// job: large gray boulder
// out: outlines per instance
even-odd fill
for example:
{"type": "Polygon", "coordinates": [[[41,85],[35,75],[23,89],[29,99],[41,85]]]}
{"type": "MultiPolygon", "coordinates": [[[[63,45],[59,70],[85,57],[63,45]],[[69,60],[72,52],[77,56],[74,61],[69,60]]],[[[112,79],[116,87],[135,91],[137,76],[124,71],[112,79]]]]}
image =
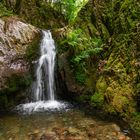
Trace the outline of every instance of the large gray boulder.
{"type": "Polygon", "coordinates": [[[33,26],[29,24],[27,24],[14,17],[9,17],[11,18],[6,18],[0,19],[0,90],[1,90],[7,87],[6,82],[7,78],[9,78],[12,74],[16,74],[18,75],[26,73],[29,69],[29,66],[27,60],[24,58],[26,53],[27,48],[31,45],[28,45],[34,40],[36,36],[39,32],[39,30],[33,26]]]}
{"type": "Polygon", "coordinates": [[[30,84],[27,77],[31,76],[33,74],[30,74],[31,62],[27,56],[32,57],[32,53],[37,51],[32,49],[36,49],[33,45],[35,45],[33,42],[37,42],[36,46],[37,49],[39,45],[37,41],[36,41],[40,34],[40,33],[39,29],[38,29],[33,26],[29,24],[25,23],[16,17],[6,17],[0,19],[0,110],[4,108],[11,107],[11,106],[16,104],[16,102],[20,102],[20,101],[19,97],[23,99],[22,94],[27,86],[30,85],[31,81],[30,79],[30,84]]]}

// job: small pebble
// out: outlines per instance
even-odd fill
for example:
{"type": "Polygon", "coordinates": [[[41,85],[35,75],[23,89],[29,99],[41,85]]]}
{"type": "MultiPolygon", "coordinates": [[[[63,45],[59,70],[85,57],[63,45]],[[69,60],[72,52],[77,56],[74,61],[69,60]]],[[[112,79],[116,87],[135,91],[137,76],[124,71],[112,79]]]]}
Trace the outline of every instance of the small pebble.
{"type": "Polygon", "coordinates": [[[124,135],[120,135],[119,138],[119,140],[126,140],[126,137],[124,135]]]}

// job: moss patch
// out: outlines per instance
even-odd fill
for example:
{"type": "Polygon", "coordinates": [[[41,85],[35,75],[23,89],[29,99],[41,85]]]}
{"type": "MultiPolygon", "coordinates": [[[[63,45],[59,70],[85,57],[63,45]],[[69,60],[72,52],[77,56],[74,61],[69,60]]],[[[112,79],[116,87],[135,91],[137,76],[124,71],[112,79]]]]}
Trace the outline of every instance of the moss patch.
{"type": "Polygon", "coordinates": [[[66,22],[62,14],[58,11],[53,8],[50,3],[42,0],[36,1],[37,0],[30,1],[32,0],[25,0],[27,1],[23,1],[21,6],[21,10],[20,11],[19,16],[26,20],[28,22],[37,27],[45,29],[59,28],[64,26],[66,22]]]}
{"type": "Polygon", "coordinates": [[[137,113],[132,114],[130,121],[130,125],[133,130],[140,135],[140,113],[139,112],[135,112],[137,113]]]}
{"type": "Polygon", "coordinates": [[[33,42],[27,47],[26,52],[26,56],[25,56],[28,62],[30,62],[30,63],[38,58],[40,53],[39,46],[40,46],[41,32],[40,34],[36,36],[33,42]]]}
{"type": "Polygon", "coordinates": [[[18,91],[22,90],[30,86],[31,82],[32,82],[32,78],[30,74],[26,74],[25,76],[12,75],[12,78],[9,79],[7,83],[8,86],[7,87],[6,92],[9,93],[14,93],[18,91]]]}
{"type": "Polygon", "coordinates": [[[97,91],[91,98],[91,104],[92,104],[97,107],[99,107],[99,108],[103,106],[104,102],[104,97],[101,93],[97,93],[97,91]]]}

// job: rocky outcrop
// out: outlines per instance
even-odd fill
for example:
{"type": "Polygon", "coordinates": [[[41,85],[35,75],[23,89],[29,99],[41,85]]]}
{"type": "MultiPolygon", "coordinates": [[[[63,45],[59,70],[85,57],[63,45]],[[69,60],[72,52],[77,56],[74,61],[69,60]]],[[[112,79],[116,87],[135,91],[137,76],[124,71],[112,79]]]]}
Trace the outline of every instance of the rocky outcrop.
{"type": "Polygon", "coordinates": [[[25,0],[27,1],[22,1],[21,9],[19,13],[19,16],[23,19],[27,21],[33,25],[40,28],[47,29],[61,28],[65,26],[67,22],[66,21],[63,14],[61,14],[60,10],[56,10],[54,5],[53,7],[52,4],[48,1],[41,0],[39,1],[25,0]]]}
{"type": "Polygon", "coordinates": [[[131,2],[130,3],[119,1],[113,1],[114,7],[111,6],[113,2],[107,1],[101,1],[95,0],[85,6],[85,9],[81,10],[74,25],[70,33],[68,32],[65,37],[58,42],[59,48],[62,53],[66,52],[70,53],[68,58],[66,58],[68,61],[67,65],[64,62],[64,68],[62,74],[62,79],[69,78],[69,80],[64,80],[68,90],[75,92],[79,90],[72,90],[77,86],[71,86],[73,83],[74,85],[78,84],[84,87],[79,97],[82,102],[86,101],[97,108],[100,108],[111,114],[119,115],[130,123],[130,119],[132,123],[133,122],[130,126],[139,132],[140,124],[140,101],[140,77],[140,53],[139,49],[140,47],[139,42],[140,34],[139,9],[140,4],[131,2]],[[87,50],[91,47],[95,48],[96,46],[101,47],[102,51],[98,53],[87,50]],[[85,37],[88,40],[93,39],[87,43],[84,42],[85,37]],[[69,75],[70,71],[74,71],[74,73],[70,74],[69,75]],[[70,80],[72,84],[68,84],[70,80]],[[84,37],[80,34],[84,34],[85,33],[84,37]],[[75,79],[77,83],[72,80],[75,79]],[[133,13],[135,10],[135,16],[133,13]],[[68,66],[69,64],[69,69],[67,69],[68,66]]]}
{"type": "MultiPolygon", "coordinates": [[[[3,94],[5,90],[7,93],[7,90],[13,92],[17,91],[19,90],[16,90],[21,88],[22,84],[17,85],[17,84],[13,83],[16,82],[16,79],[20,79],[22,82],[20,83],[24,83],[23,82],[21,78],[22,77],[26,78],[25,77],[29,72],[29,68],[30,68],[29,64],[26,58],[27,51],[31,45],[31,44],[35,39],[39,33],[39,30],[33,26],[29,24],[27,24],[23,22],[19,19],[15,17],[10,17],[8,18],[1,18],[0,21],[0,93],[3,94]],[[18,88],[14,87],[16,86],[20,86],[18,88]]],[[[18,83],[21,81],[17,81],[18,83]]]]}
{"type": "Polygon", "coordinates": [[[61,97],[63,97],[63,99],[72,100],[76,98],[78,96],[83,92],[84,88],[83,86],[79,86],[76,82],[75,78],[74,77],[73,71],[70,66],[69,63],[68,59],[69,55],[69,53],[65,52],[67,53],[58,54],[57,59],[57,70],[55,78],[56,76],[56,82],[57,94],[61,97]]]}

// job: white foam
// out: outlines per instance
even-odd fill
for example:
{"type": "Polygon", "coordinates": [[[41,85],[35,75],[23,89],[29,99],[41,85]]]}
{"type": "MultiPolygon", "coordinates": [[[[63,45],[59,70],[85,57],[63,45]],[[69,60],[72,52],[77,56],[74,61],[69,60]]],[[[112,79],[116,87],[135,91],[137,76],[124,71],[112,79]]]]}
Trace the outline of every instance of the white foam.
{"type": "Polygon", "coordinates": [[[68,108],[69,104],[68,103],[54,100],[49,100],[47,101],[42,101],[32,102],[24,104],[21,104],[17,106],[15,110],[19,111],[19,112],[31,114],[35,112],[50,111],[54,111],[54,110],[58,111],[68,108]]]}

